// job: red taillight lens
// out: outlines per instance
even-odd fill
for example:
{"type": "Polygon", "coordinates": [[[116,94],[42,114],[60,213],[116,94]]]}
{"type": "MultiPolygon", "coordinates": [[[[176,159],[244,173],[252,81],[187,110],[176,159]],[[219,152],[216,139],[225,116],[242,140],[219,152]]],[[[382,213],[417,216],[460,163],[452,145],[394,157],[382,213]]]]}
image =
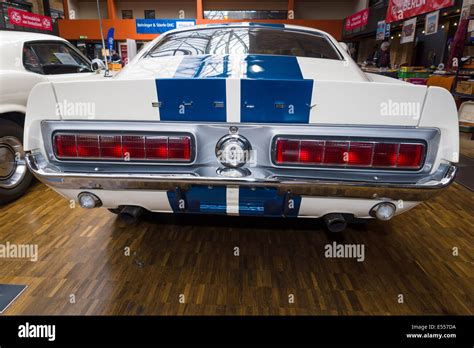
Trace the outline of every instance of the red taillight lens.
{"type": "Polygon", "coordinates": [[[168,158],[174,160],[190,160],[191,155],[190,148],[190,137],[170,137],[168,140],[168,158]]]}
{"type": "Polygon", "coordinates": [[[425,145],[420,143],[413,144],[392,142],[388,143],[375,141],[323,140],[303,140],[279,138],[276,140],[275,155],[275,160],[276,164],[301,165],[310,165],[381,168],[420,169],[423,163],[425,154],[425,145]]]}
{"type": "Polygon", "coordinates": [[[145,159],[145,137],[141,136],[122,136],[122,143],[123,153],[126,160],[145,159]]]}
{"type": "Polygon", "coordinates": [[[277,149],[277,153],[276,158],[277,163],[297,163],[299,160],[299,153],[300,141],[296,140],[282,139],[278,139],[276,145],[277,149]]]}
{"type": "Polygon", "coordinates": [[[324,159],[323,163],[328,164],[342,165],[347,163],[349,158],[348,149],[349,151],[349,142],[345,141],[326,141],[324,159]]]}
{"type": "Polygon", "coordinates": [[[374,147],[374,143],[364,142],[359,142],[353,141],[355,142],[350,142],[350,148],[348,156],[348,164],[355,166],[369,166],[372,164],[372,160],[374,147]]]}
{"type": "Polygon", "coordinates": [[[423,160],[425,150],[423,144],[400,144],[397,166],[399,168],[419,168],[420,164],[423,160]]]}
{"type": "Polygon", "coordinates": [[[168,137],[146,137],[146,157],[149,159],[168,160],[168,137]]]}
{"type": "Polygon", "coordinates": [[[372,165],[375,167],[395,167],[397,162],[398,154],[398,150],[399,144],[393,143],[376,143],[375,145],[373,163],[372,165]]]}
{"type": "Polygon", "coordinates": [[[72,158],[77,157],[77,152],[76,135],[71,135],[64,134],[60,135],[56,135],[54,138],[54,145],[56,152],[57,156],[61,158],[72,158]]]}
{"type": "Polygon", "coordinates": [[[101,158],[119,159],[123,157],[122,144],[122,140],[121,136],[109,135],[100,135],[100,144],[101,158]]]}
{"type": "Polygon", "coordinates": [[[178,136],[170,137],[166,136],[124,135],[94,134],[63,134],[59,133],[54,135],[53,142],[56,155],[59,159],[94,159],[132,161],[137,160],[147,160],[151,161],[155,160],[172,162],[183,161],[189,162],[192,159],[191,136],[178,136]]]}
{"type": "Polygon", "coordinates": [[[99,137],[96,135],[77,135],[77,151],[78,157],[91,158],[96,158],[100,157],[99,141],[99,137]]]}
{"type": "Polygon", "coordinates": [[[301,141],[300,151],[299,156],[299,161],[306,164],[318,164],[322,162],[324,154],[324,141],[301,141]]]}

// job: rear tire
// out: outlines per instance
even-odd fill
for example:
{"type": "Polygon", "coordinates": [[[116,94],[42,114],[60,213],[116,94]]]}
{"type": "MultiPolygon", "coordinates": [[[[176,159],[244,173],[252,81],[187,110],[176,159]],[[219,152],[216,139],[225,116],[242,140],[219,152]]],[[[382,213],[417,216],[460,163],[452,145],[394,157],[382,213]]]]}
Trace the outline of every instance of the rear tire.
{"type": "Polygon", "coordinates": [[[114,214],[118,214],[116,215],[120,214],[121,210],[122,212],[122,208],[112,208],[108,209],[108,211],[114,214]]]}
{"type": "Polygon", "coordinates": [[[33,176],[27,168],[24,157],[23,142],[23,128],[19,125],[11,121],[0,119],[0,205],[11,202],[22,196],[30,186],[33,176]]]}

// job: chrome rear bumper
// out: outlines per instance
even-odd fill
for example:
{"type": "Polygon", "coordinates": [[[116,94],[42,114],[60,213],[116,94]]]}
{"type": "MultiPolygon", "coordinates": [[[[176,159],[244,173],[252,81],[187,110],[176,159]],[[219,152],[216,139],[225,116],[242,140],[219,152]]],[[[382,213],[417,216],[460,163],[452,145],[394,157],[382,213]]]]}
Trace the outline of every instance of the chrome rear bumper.
{"type": "Polygon", "coordinates": [[[438,194],[453,182],[457,168],[453,165],[444,165],[435,173],[419,182],[411,184],[372,182],[333,181],[291,177],[273,176],[262,179],[249,177],[241,178],[233,178],[216,176],[210,177],[198,176],[190,174],[158,174],[136,173],[65,172],[45,160],[41,153],[27,153],[26,160],[29,168],[38,179],[50,187],[57,189],[65,189],[88,190],[95,189],[119,191],[120,190],[159,190],[164,191],[180,189],[185,190],[192,185],[264,187],[277,188],[280,193],[290,192],[295,195],[325,197],[333,197],[400,200],[417,202],[426,200],[438,194]]]}

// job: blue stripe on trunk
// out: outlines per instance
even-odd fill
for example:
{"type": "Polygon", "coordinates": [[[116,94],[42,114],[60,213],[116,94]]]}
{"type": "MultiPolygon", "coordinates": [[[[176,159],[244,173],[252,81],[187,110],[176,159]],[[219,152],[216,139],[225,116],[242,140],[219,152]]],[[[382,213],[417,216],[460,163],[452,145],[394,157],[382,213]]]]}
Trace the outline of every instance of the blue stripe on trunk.
{"type": "Polygon", "coordinates": [[[311,98],[313,86],[313,80],[241,80],[241,122],[258,123],[309,123],[311,98]]]}
{"type": "Polygon", "coordinates": [[[184,56],[175,73],[174,78],[168,79],[156,79],[156,85],[160,107],[160,120],[165,121],[213,122],[226,122],[226,86],[225,79],[231,76],[241,77],[241,122],[256,123],[309,123],[313,81],[304,79],[296,57],[288,56],[256,55],[249,55],[244,58],[233,56],[202,55],[200,56],[184,56]],[[239,67],[243,71],[232,71],[233,67],[239,67]],[[235,59],[240,60],[236,64],[232,64],[235,59]]]}
{"type": "Polygon", "coordinates": [[[161,103],[160,109],[160,120],[165,121],[180,121],[203,122],[226,122],[226,107],[215,107],[215,102],[226,104],[226,86],[225,79],[199,79],[173,78],[171,79],[160,79],[156,80],[156,86],[158,94],[158,98],[161,103]]]}

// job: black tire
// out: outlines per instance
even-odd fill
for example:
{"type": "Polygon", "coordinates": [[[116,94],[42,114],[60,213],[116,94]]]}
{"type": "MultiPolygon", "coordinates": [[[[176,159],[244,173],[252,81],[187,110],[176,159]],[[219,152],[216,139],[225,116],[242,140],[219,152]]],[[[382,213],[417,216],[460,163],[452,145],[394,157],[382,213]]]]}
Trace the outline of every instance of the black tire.
{"type": "MultiPolygon", "coordinates": [[[[26,191],[32,182],[33,176],[28,169],[27,169],[25,174],[21,181],[15,186],[10,189],[6,188],[0,187],[0,205],[4,205],[17,199],[23,195],[26,191]]],[[[11,121],[0,119],[0,138],[8,136],[14,137],[23,143],[23,128],[19,125],[11,121]]]]}

